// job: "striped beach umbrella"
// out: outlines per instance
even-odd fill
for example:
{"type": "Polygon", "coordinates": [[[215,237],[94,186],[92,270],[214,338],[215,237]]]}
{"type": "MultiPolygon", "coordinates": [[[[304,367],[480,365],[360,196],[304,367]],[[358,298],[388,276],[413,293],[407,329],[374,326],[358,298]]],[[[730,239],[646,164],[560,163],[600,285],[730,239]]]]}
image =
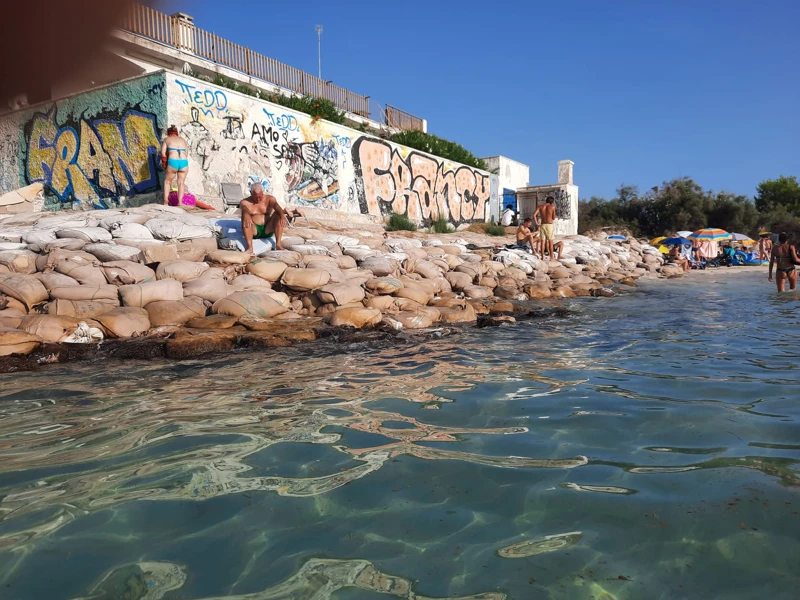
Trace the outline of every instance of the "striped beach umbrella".
{"type": "Polygon", "coordinates": [[[728,240],[732,238],[731,234],[721,229],[715,228],[704,228],[694,232],[687,237],[698,240],[704,240],[717,241],[728,240]]]}

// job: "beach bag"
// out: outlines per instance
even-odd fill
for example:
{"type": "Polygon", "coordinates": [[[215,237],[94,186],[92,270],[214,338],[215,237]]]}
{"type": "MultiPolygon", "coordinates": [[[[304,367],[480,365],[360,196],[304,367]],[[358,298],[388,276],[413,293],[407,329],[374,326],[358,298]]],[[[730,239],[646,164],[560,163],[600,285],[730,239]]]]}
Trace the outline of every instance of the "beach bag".
{"type": "Polygon", "coordinates": [[[117,307],[108,312],[98,316],[96,319],[112,336],[119,338],[127,338],[147,332],[150,328],[150,324],[148,314],[144,308],[136,307],[117,307]]]}
{"type": "Polygon", "coordinates": [[[40,281],[35,277],[31,275],[21,274],[9,274],[11,275],[0,274],[0,293],[15,299],[24,305],[29,312],[34,306],[43,302],[48,298],[48,291],[40,281]]]}
{"type": "Polygon", "coordinates": [[[206,316],[206,306],[201,298],[197,297],[189,297],[179,301],[157,301],[149,303],[144,307],[148,314],[151,327],[174,326],[182,326],[191,319],[206,316]]]}
{"type": "Polygon", "coordinates": [[[110,261],[102,264],[101,268],[108,283],[119,286],[149,282],[155,280],[156,276],[155,272],[150,268],[143,264],[131,261],[110,261]]]}
{"type": "Polygon", "coordinates": [[[29,354],[38,348],[42,342],[41,338],[35,335],[22,330],[0,327],[0,356],[8,356],[14,354],[25,355],[29,354]]]}
{"type": "Polygon", "coordinates": [[[200,277],[210,266],[204,262],[177,261],[161,262],[155,271],[156,279],[159,280],[173,279],[180,282],[188,281],[200,277]]]}
{"type": "Polygon", "coordinates": [[[183,299],[183,288],[180,282],[174,279],[163,279],[163,280],[132,285],[125,285],[118,288],[123,306],[132,307],[143,307],[152,302],[170,300],[176,301],[183,299]]]}
{"type": "Polygon", "coordinates": [[[309,269],[287,268],[280,279],[283,285],[293,290],[300,291],[312,291],[321,287],[329,283],[330,279],[330,274],[326,271],[319,269],[309,269]]]}
{"type": "Polygon", "coordinates": [[[211,310],[215,314],[224,314],[239,317],[246,315],[261,318],[271,318],[288,311],[288,307],[284,305],[269,294],[263,292],[241,291],[232,294],[214,303],[211,310]]]}

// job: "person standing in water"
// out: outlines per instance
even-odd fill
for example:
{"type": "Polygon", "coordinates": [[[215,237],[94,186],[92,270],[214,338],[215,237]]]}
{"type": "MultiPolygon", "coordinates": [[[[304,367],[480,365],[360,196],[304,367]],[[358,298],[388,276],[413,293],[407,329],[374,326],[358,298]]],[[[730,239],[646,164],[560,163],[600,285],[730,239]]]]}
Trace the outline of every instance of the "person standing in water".
{"type": "Polygon", "coordinates": [[[183,197],[185,192],[185,180],[188,173],[189,164],[188,155],[188,146],[186,142],[179,134],[176,125],[171,125],[167,131],[167,136],[161,145],[161,160],[166,174],[163,189],[163,205],[168,205],[173,180],[177,177],[178,191],[178,205],[182,204],[183,197]]]}
{"type": "Polygon", "coordinates": [[[771,256],[771,253],[773,245],[772,241],[768,232],[760,232],[759,249],[759,260],[769,260],[771,256]]]}
{"type": "Polygon", "coordinates": [[[795,290],[797,282],[797,272],[795,264],[800,263],[796,251],[795,247],[789,244],[787,233],[780,233],[779,238],[778,245],[772,248],[769,270],[769,281],[773,281],[773,266],[777,264],[775,281],[779,292],[784,292],[786,281],[789,282],[790,290],[795,290]]]}

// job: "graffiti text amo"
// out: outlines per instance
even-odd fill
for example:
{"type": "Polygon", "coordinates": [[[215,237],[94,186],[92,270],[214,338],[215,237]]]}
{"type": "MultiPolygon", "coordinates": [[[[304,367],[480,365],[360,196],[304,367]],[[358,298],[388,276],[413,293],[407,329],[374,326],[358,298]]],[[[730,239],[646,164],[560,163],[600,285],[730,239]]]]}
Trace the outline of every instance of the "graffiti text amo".
{"type": "Polygon", "coordinates": [[[183,102],[199,108],[202,113],[207,116],[214,116],[214,112],[226,112],[228,105],[228,100],[226,94],[220,90],[202,89],[194,85],[176,79],[175,81],[183,93],[183,102]]]}
{"type": "Polygon", "coordinates": [[[107,207],[101,199],[155,190],[158,186],[157,159],[160,146],[155,115],[128,110],[119,121],[105,119],[85,120],[59,127],[56,123],[56,111],[54,107],[48,114],[37,113],[24,129],[26,142],[25,175],[28,183],[41,182],[63,201],[86,201],[99,208],[107,207]]]}
{"type": "Polygon", "coordinates": [[[454,224],[474,221],[485,221],[490,199],[490,177],[469,167],[463,166],[455,170],[446,170],[443,164],[435,159],[417,152],[411,152],[405,160],[387,143],[371,138],[361,137],[353,145],[353,158],[357,176],[364,184],[358,186],[359,201],[362,213],[375,215],[406,214],[410,219],[427,222],[442,215],[454,224]]]}

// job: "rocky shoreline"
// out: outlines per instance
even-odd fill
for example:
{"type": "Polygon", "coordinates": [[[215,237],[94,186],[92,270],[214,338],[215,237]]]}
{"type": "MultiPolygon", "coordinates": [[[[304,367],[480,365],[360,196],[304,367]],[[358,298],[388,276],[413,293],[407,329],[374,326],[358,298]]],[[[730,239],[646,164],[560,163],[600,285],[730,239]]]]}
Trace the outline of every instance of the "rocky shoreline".
{"type": "Polygon", "coordinates": [[[681,275],[680,268],[664,263],[656,248],[631,238],[623,242],[577,236],[561,237],[565,247],[559,261],[543,261],[523,251],[505,247],[514,240],[466,231],[444,234],[389,232],[362,224],[349,228],[312,222],[310,227],[291,227],[284,232],[284,251],[266,251],[254,256],[235,250],[216,219],[236,219],[232,215],[196,213],[154,204],[123,210],[0,215],[0,372],[31,370],[40,365],[92,358],[188,358],[240,348],[271,348],[324,338],[350,341],[392,338],[410,330],[446,332],[462,324],[496,325],[537,316],[556,308],[560,298],[612,296],[641,277],[671,277],[681,275]]]}

